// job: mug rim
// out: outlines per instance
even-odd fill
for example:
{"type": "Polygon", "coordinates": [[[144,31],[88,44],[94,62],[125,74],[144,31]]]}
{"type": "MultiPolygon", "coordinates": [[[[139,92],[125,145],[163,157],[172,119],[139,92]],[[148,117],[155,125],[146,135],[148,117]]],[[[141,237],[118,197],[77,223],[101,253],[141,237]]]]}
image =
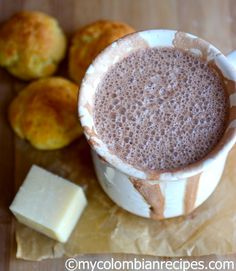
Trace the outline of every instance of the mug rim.
{"type": "MultiPolygon", "coordinates": [[[[190,177],[204,171],[205,168],[209,166],[212,160],[223,154],[227,155],[230,150],[236,141],[236,123],[231,127],[233,131],[227,136],[226,141],[222,143],[222,141],[231,124],[229,121],[224,132],[224,133],[219,141],[207,155],[200,160],[183,167],[176,168],[172,170],[152,170],[150,171],[136,168],[122,160],[115,154],[111,153],[104,142],[99,137],[97,133],[93,118],[93,106],[94,98],[97,86],[102,79],[101,75],[105,75],[107,70],[104,71],[97,75],[98,67],[101,68],[104,60],[111,62],[107,64],[107,69],[120,60],[126,56],[121,54],[120,59],[115,62],[106,58],[110,52],[111,53],[123,45],[125,47],[134,38],[143,39],[148,43],[146,48],[156,47],[174,47],[173,42],[175,37],[179,33],[188,39],[197,41],[208,49],[206,61],[214,60],[216,67],[220,69],[220,71],[225,79],[232,81],[236,84],[236,71],[233,66],[221,52],[214,46],[210,43],[192,34],[175,30],[161,29],[147,29],[129,34],[113,42],[98,54],[88,68],[82,81],[79,94],[78,103],[79,118],[85,135],[90,145],[95,151],[101,159],[120,171],[133,178],[159,181],[176,180],[190,177]],[[93,86],[97,83],[96,87],[93,86]]],[[[195,54],[199,54],[201,49],[192,46],[188,50],[195,54]]],[[[230,94],[227,93],[228,97],[230,101],[230,94]]],[[[234,93],[236,93],[235,86],[234,88],[234,93]]],[[[141,48],[145,48],[141,44],[141,48]]],[[[130,52],[125,53],[130,54],[130,52]]]]}

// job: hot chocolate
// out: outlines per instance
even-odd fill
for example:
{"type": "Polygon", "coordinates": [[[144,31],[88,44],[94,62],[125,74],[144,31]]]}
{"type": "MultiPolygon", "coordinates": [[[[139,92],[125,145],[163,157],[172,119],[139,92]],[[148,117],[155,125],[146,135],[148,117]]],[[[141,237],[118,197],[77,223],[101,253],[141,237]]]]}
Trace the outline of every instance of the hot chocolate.
{"type": "Polygon", "coordinates": [[[208,154],[219,141],[224,132],[228,117],[229,103],[221,75],[215,69],[200,58],[190,53],[178,49],[168,48],[150,48],[146,49],[139,49],[111,67],[103,78],[96,91],[94,116],[95,124],[98,135],[111,151],[123,160],[137,168],[144,170],[171,170],[186,166],[200,160],[208,154]]]}

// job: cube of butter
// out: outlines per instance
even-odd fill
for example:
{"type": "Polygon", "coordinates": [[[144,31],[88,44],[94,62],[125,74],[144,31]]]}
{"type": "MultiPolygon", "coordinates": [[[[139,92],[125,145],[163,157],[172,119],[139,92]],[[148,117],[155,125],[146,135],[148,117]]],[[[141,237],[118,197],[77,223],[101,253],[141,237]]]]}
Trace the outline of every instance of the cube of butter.
{"type": "Polygon", "coordinates": [[[31,168],[24,182],[20,188],[15,198],[10,207],[10,209],[20,222],[48,236],[61,242],[66,242],[68,239],[78,220],[87,203],[87,201],[82,188],[35,165],[31,167],[31,168]]]}

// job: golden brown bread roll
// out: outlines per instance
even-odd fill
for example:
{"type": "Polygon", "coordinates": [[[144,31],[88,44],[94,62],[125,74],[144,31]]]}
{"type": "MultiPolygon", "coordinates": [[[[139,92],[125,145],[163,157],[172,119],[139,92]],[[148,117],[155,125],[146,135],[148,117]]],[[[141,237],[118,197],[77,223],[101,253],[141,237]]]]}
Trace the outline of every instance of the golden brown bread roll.
{"type": "Polygon", "coordinates": [[[40,12],[24,11],[15,14],[0,27],[0,65],[4,67],[12,74],[24,80],[28,80],[48,76],[52,74],[56,71],[58,64],[65,54],[66,46],[66,38],[60,27],[55,19],[47,15],[40,12]]]}
{"type": "Polygon", "coordinates": [[[88,67],[96,56],[106,47],[111,43],[116,40],[126,35],[135,31],[132,27],[124,23],[115,21],[101,20],[88,25],[77,31],[72,38],[71,44],[69,50],[69,72],[70,76],[75,82],[80,83],[88,67]]]}
{"type": "Polygon", "coordinates": [[[9,118],[11,126],[18,136],[29,141],[35,147],[39,149],[46,150],[58,149],[67,145],[80,135],[83,133],[77,115],[77,103],[78,87],[73,83],[65,79],[58,77],[52,77],[50,78],[41,79],[30,84],[18,94],[18,96],[11,102],[9,109],[9,118]]]}

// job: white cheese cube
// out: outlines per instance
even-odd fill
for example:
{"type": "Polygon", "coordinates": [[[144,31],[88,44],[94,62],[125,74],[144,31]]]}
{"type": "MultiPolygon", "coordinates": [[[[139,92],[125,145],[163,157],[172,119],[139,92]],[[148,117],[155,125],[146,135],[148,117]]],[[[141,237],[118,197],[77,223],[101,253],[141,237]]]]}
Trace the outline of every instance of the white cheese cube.
{"type": "Polygon", "coordinates": [[[48,236],[61,242],[66,242],[68,239],[78,220],[87,203],[85,195],[82,188],[75,184],[53,174],[35,165],[31,167],[31,168],[24,182],[20,188],[15,198],[10,207],[10,209],[20,222],[48,236]]]}

